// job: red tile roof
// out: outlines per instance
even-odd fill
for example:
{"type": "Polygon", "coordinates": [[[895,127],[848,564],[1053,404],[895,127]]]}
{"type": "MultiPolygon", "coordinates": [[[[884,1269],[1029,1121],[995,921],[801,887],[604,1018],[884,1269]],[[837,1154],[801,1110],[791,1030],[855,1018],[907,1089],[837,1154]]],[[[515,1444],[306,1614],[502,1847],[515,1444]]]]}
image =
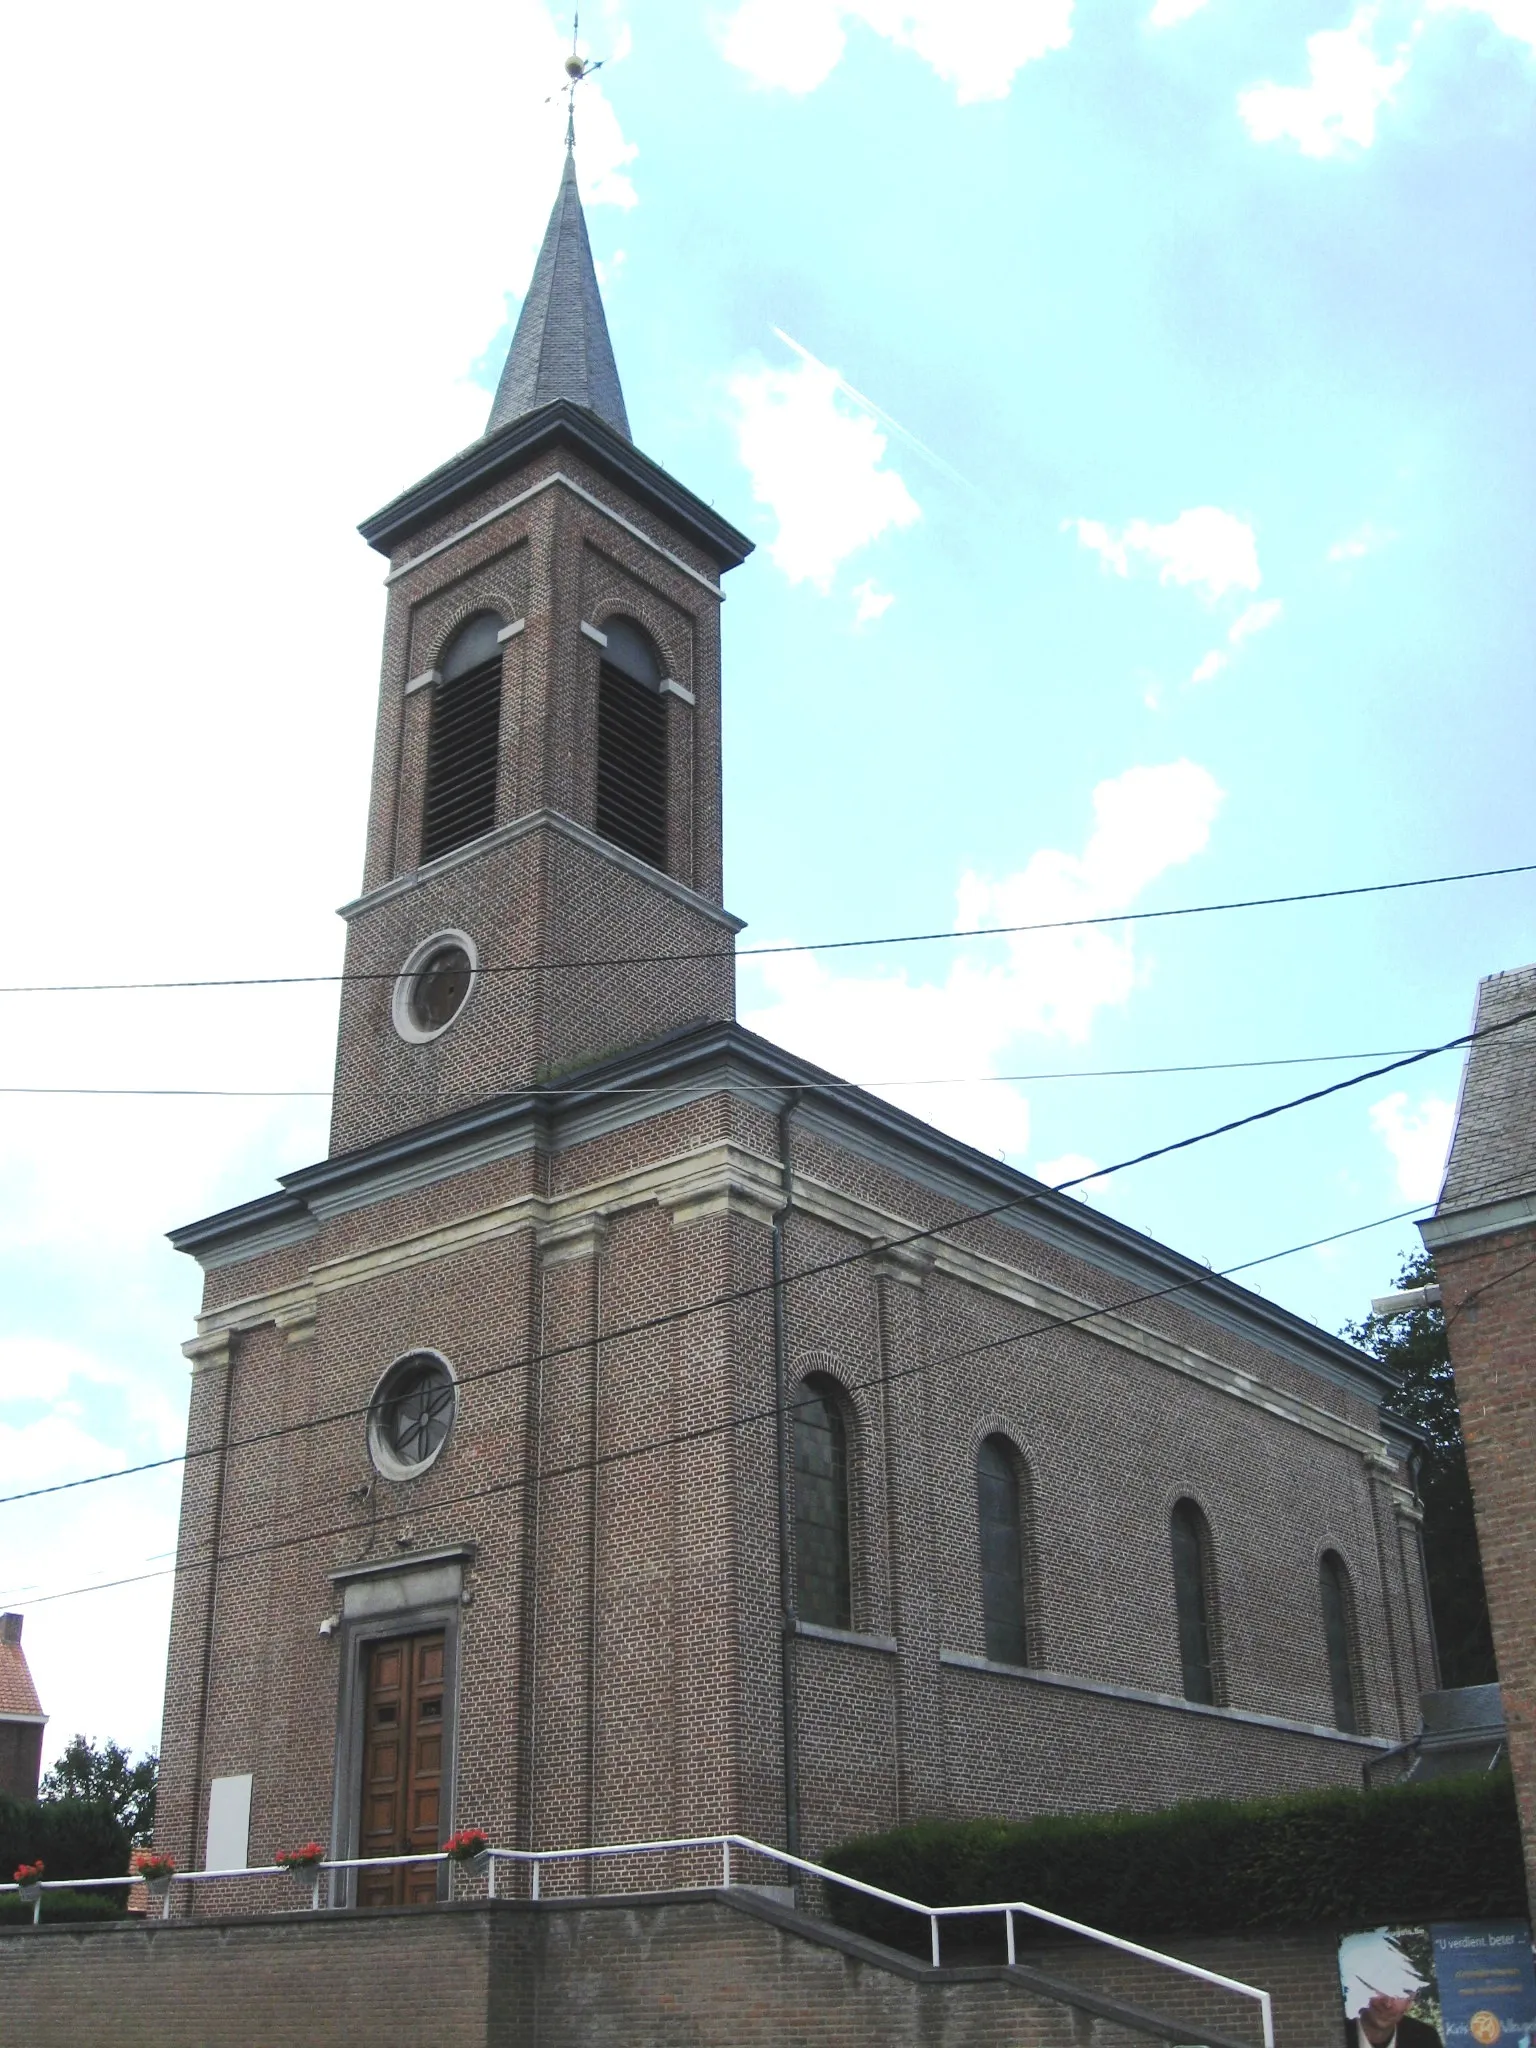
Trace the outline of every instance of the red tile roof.
{"type": "Polygon", "coordinates": [[[37,1716],[42,1711],[21,1644],[0,1640],[0,1716],[21,1715],[37,1716]]]}

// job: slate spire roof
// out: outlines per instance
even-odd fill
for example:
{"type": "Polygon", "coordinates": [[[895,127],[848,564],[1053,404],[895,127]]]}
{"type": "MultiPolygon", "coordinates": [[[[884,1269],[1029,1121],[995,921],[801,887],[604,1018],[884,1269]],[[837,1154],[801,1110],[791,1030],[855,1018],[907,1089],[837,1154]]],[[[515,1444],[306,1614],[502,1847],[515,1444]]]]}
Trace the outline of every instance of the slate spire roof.
{"type": "Polygon", "coordinates": [[[578,191],[573,153],[568,147],[563,176],[487,424],[488,435],[552,401],[564,399],[589,409],[628,440],[630,432],[578,191]]]}

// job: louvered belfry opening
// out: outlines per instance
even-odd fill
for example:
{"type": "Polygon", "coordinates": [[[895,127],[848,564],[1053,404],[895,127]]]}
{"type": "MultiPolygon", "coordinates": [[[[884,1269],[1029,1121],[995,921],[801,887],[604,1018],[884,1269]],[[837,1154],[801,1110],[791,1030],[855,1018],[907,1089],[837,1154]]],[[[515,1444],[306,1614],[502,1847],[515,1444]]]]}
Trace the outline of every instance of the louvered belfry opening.
{"type": "Polygon", "coordinates": [[[667,702],[662,690],[662,666],[648,638],[626,620],[612,620],[606,628],[607,643],[599,669],[596,828],[600,835],[655,867],[665,869],[667,853],[667,702]]]}
{"type": "Polygon", "coordinates": [[[428,751],[420,860],[423,864],[488,832],[495,824],[502,682],[501,621],[495,614],[482,614],[459,631],[445,655],[441,680],[434,685],[428,751]]]}

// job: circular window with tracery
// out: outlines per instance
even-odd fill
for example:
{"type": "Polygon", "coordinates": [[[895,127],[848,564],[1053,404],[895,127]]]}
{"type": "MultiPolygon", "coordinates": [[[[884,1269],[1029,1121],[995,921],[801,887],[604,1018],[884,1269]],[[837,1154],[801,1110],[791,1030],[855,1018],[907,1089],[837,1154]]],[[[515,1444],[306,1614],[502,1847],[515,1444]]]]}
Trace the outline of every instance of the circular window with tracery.
{"type": "Polygon", "coordinates": [[[453,1023],[473,993],[478,965],[475,947],[466,933],[449,930],[435,935],[413,950],[397,977],[392,1004],[392,1018],[398,1034],[409,1042],[422,1043],[435,1039],[453,1023]]]}
{"type": "Polygon", "coordinates": [[[443,1448],[456,1414],[456,1386],[451,1369],[439,1353],[412,1352],[392,1365],[377,1387],[369,1409],[368,1436],[370,1454],[377,1469],[387,1477],[399,1479],[417,1477],[432,1464],[443,1448]]]}

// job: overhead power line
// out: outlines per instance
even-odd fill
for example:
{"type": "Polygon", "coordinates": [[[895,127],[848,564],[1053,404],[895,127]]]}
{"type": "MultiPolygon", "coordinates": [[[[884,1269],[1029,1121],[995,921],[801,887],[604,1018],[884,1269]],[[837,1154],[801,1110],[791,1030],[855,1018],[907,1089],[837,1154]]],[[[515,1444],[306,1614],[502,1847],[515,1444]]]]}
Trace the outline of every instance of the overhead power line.
{"type": "MultiPolygon", "coordinates": [[[[1417,1048],[1389,1048],[1337,1053],[1103,1069],[1058,1070],[953,1076],[883,1077],[861,1080],[833,1079],[779,1083],[802,1093],[840,1093],[888,1088],[975,1086],[993,1082],[1011,1084],[1069,1080],[1159,1077],[1325,1064],[1394,1057],[1417,1048]]],[[[332,1089],[265,1089],[71,1086],[0,1084],[0,1095],[36,1096],[231,1099],[330,1099],[332,1089]]],[[[610,1096],[644,1097],[669,1093],[672,1083],[595,1085],[570,1082],[535,1085],[509,1092],[529,1097],[610,1096]]]]}
{"type": "MultiPolygon", "coordinates": [[[[724,946],[651,955],[621,955],[561,960],[482,963],[475,971],[481,975],[564,972],[814,953],[1014,936],[1125,925],[1356,898],[1536,872],[1536,862],[1473,871],[1168,908],[1003,925],[924,931],[730,949],[724,946]]],[[[332,985],[358,981],[396,981],[399,969],[318,974],[0,985],[0,995],[83,993],[166,992],[196,989],[332,985]]]]}
{"type": "MultiPolygon", "coordinates": [[[[993,1338],[855,1382],[859,1392],[885,1386],[1015,1344],[1028,1343],[1053,1333],[1200,1287],[1220,1279],[1380,1228],[1417,1212],[1408,1209],[1214,1271],[1205,1272],[1069,1316],[1049,1315],[1027,1329],[993,1338]]],[[[777,1405],[738,1412],[726,1418],[583,1459],[479,1487],[430,1503],[431,1512],[604,1469],[777,1418],[777,1405]]],[[[181,1570],[199,1570],[378,1527],[424,1512],[417,1503],[241,1547],[225,1547],[207,1557],[187,1560],[160,1569],[26,1597],[28,1607],[161,1579],[181,1570]]],[[[8,1499],[28,1499],[35,1495],[16,1495],[8,1499]]],[[[602,1333],[605,1343],[615,1333],[602,1333]]]]}
{"type": "MultiPolygon", "coordinates": [[[[874,1244],[815,1263],[785,1276],[785,1284],[796,1284],[1042,1201],[1047,1198],[1254,1125],[1420,1063],[1448,1050],[1513,1028],[1536,1017],[1533,1009],[1316,1090],[1101,1167],[1095,1167],[1050,1186],[1028,1189],[995,1202],[969,1208],[939,1224],[914,1228],[874,1244]]],[[[162,1458],[0,1497],[0,1506],[184,1463],[190,1459],[240,1449],[367,1415],[370,1404],[366,1403],[162,1458]]],[[[606,1343],[665,1327],[698,1315],[772,1293],[776,1282],[768,1279],[599,1333],[598,1341],[606,1343]]],[[[584,1338],[458,1377],[460,1388],[590,1349],[591,1337],[584,1338]]]]}

